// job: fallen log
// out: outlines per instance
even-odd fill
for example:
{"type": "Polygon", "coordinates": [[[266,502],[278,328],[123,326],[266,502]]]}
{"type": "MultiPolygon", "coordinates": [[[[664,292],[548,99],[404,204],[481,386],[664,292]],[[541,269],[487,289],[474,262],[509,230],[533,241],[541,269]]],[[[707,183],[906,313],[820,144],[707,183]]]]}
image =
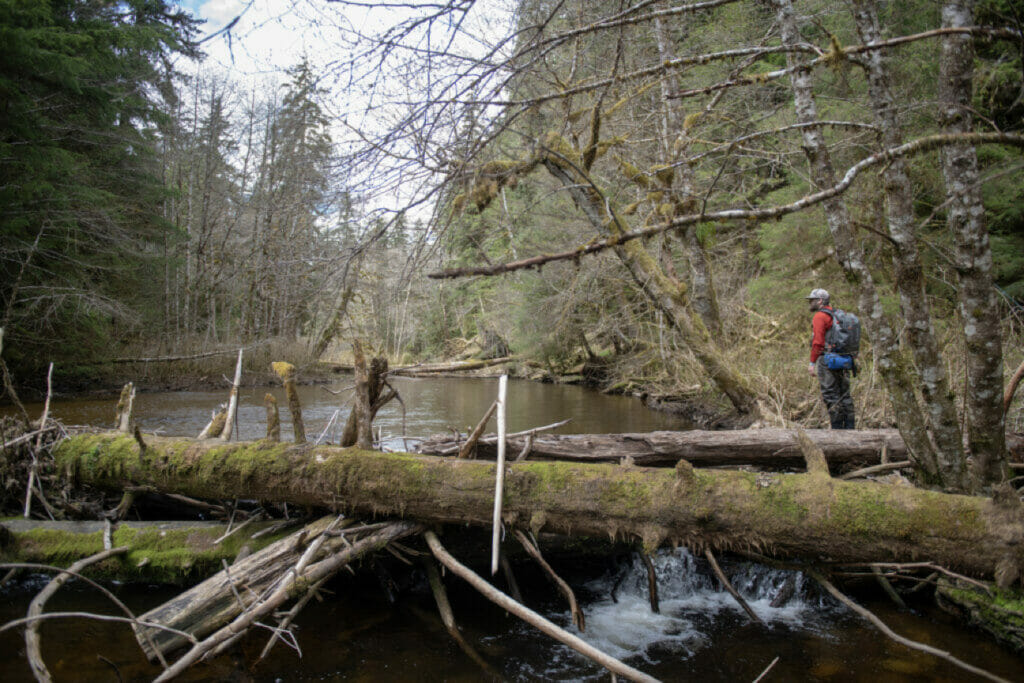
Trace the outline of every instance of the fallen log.
{"type": "MultiPolygon", "coordinates": [[[[244,548],[257,551],[282,538],[287,532],[279,530],[252,537],[260,532],[274,529],[274,522],[256,522],[243,534],[231,536],[217,545],[213,542],[225,533],[227,527],[224,523],[195,521],[173,521],[169,522],[121,522],[111,535],[112,544],[129,546],[130,550],[123,556],[109,558],[89,568],[92,576],[112,580],[186,584],[205,578],[220,570],[223,561],[232,562],[244,548]]],[[[63,567],[104,550],[104,526],[102,522],[17,520],[11,519],[1,523],[0,562],[32,563],[63,567]]]]}
{"type": "MultiPolygon", "coordinates": [[[[768,468],[803,468],[804,459],[796,439],[796,430],[775,428],[721,431],[659,431],[644,433],[552,435],[534,435],[529,454],[530,460],[561,460],[585,462],[617,462],[629,457],[635,465],[658,467],[672,466],[683,458],[698,467],[751,465],[768,468]]],[[[882,449],[886,449],[891,460],[910,459],[898,430],[840,430],[812,429],[805,432],[824,453],[832,471],[836,472],[879,463],[882,449]]],[[[456,440],[450,435],[436,435],[418,444],[416,452],[434,455],[450,455],[458,452],[463,440],[456,440]]],[[[497,436],[491,434],[478,438],[477,458],[492,459],[496,457],[497,436]]],[[[1024,435],[1007,434],[1007,446],[1016,460],[1024,459],[1024,435]]],[[[527,436],[511,436],[507,439],[509,450],[522,450],[526,444],[527,436]]]]}
{"type": "Polygon", "coordinates": [[[445,373],[455,373],[482,369],[516,361],[514,356],[482,360],[467,360],[444,363],[422,364],[391,369],[390,374],[412,377],[434,375],[445,373]]]}
{"type": "MultiPolygon", "coordinates": [[[[578,463],[526,461],[508,464],[503,522],[514,527],[572,535],[640,539],[648,551],[667,543],[697,548],[760,550],[781,557],[813,558],[845,562],[873,562],[923,558],[975,576],[992,576],[996,568],[1024,567],[1024,515],[1018,507],[986,498],[948,494],[875,482],[839,481],[822,474],[775,474],[725,470],[695,470],[683,460],[673,469],[578,463]]],[[[59,470],[83,484],[120,490],[128,481],[190,496],[225,499],[236,495],[362,513],[396,515],[423,522],[489,526],[492,517],[494,463],[333,447],[255,442],[215,443],[147,436],[143,452],[131,436],[108,432],[74,436],[64,441],[54,452],[59,470]]]]}
{"type": "MultiPolygon", "coordinates": [[[[328,516],[314,522],[217,573],[206,580],[139,617],[142,621],[171,627],[202,638],[236,617],[245,609],[257,601],[258,597],[275,584],[288,568],[295,564],[306,549],[306,545],[330,525],[334,517],[328,516]]],[[[172,631],[141,626],[135,626],[136,637],[143,651],[151,661],[157,658],[158,653],[165,655],[187,644],[187,640],[172,631]]]]}

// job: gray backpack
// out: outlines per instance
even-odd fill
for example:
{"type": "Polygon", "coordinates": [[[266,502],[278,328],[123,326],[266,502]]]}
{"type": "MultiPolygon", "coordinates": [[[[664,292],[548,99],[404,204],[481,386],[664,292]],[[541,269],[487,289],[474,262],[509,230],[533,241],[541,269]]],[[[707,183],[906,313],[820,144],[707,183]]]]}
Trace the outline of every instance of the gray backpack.
{"type": "Polygon", "coordinates": [[[842,355],[847,355],[854,358],[858,355],[861,333],[860,319],[855,315],[837,308],[830,310],[822,308],[822,312],[829,314],[833,321],[832,326],[826,331],[825,340],[826,351],[842,355]]]}

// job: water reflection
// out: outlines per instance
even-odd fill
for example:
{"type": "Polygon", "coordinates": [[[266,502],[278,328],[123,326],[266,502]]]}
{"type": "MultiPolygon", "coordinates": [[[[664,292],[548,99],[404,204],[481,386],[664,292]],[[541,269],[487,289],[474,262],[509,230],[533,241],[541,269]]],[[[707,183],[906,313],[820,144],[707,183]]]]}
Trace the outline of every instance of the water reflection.
{"type": "MultiPolygon", "coordinates": [[[[636,398],[607,395],[579,386],[545,384],[515,379],[509,384],[507,418],[510,433],[568,419],[572,421],[557,431],[561,433],[599,433],[686,429],[691,426],[682,418],[648,410],[636,398]]],[[[390,448],[403,448],[401,436],[423,437],[456,429],[464,432],[473,427],[497,396],[497,379],[451,378],[395,378],[390,380],[403,399],[404,407],[395,400],[381,410],[374,423],[390,448]]],[[[226,401],[229,390],[146,393],[142,387],[136,399],[136,418],[142,430],[170,436],[193,436],[199,433],[217,407],[226,401]]],[[[341,394],[332,394],[322,386],[310,385],[298,387],[308,439],[315,440],[338,413],[326,439],[336,442],[349,412],[353,381],[348,375],[325,387],[341,394]]],[[[281,409],[282,439],[292,439],[292,430],[282,387],[246,387],[240,391],[239,439],[261,438],[265,434],[266,416],[263,397],[268,392],[275,396],[281,409]]],[[[51,410],[65,423],[112,427],[116,400],[75,399],[55,402],[51,410]]],[[[42,405],[29,405],[30,415],[41,414],[42,405]]]]}

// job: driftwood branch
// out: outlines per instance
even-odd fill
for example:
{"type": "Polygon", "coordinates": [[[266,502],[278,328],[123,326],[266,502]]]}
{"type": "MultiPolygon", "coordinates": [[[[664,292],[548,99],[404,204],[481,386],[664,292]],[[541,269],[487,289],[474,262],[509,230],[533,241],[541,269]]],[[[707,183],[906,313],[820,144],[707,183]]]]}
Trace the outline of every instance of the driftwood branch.
{"type": "MultiPolygon", "coordinates": [[[[31,500],[36,479],[38,467],[38,455],[41,448],[43,434],[45,429],[49,411],[52,388],[52,381],[53,363],[50,362],[47,377],[47,392],[43,411],[40,422],[40,429],[38,430],[35,448],[32,450],[29,477],[26,489],[23,518],[29,518],[31,508],[31,500]]],[[[40,491],[40,498],[45,502],[40,491]]]]}
{"type": "Polygon", "coordinates": [[[236,364],[235,371],[226,412],[224,429],[221,433],[219,438],[224,441],[229,441],[234,431],[234,427],[237,421],[237,414],[239,398],[239,389],[241,378],[242,369],[243,349],[239,349],[236,364]]]}
{"type": "Polygon", "coordinates": [[[856,470],[852,472],[843,475],[839,478],[845,480],[850,480],[863,477],[872,474],[912,467],[913,463],[909,460],[904,461],[884,463],[856,470]]]}
{"type": "Polygon", "coordinates": [[[753,610],[747,602],[735,589],[722,570],[717,561],[713,553],[710,549],[705,549],[705,556],[719,581],[747,614],[754,623],[763,625],[763,622],[753,610]]]}
{"type": "Polygon", "coordinates": [[[585,616],[577,601],[573,590],[553,569],[543,557],[539,548],[520,530],[515,530],[515,535],[526,552],[538,563],[548,576],[552,580],[568,602],[574,625],[581,633],[585,632],[585,616]]]}
{"type": "Polygon", "coordinates": [[[271,613],[286,600],[298,579],[311,584],[333,574],[354,559],[382,548],[389,542],[422,530],[420,525],[408,522],[396,522],[381,530],[342,549],[330,557],[312,564],[305,555],[293,569],[287,572],[275,585],[273,592],[232,621],[192,648],[156,679],[157,683],[170,680],[180,674],[209,652],[215,651],[219,646],[243,633],[259,619],[271,613]]]}
{"type": "Polygon", "coordinates": [[[459,450],[457,458],[464,459],[472,457],[476,445],[485,428],[487,423],[495,412],[498,406],[497,402],[493,402],[466,440],[459,450]]]}
{"type": "Polygon", "coordinates": [[[464,638],[455,621],[453,612],[441,576],[433,559],[427,559],[424,563],[429,583],[442,621],[449,634],[463,652],[475,662],[490,676],[496,680],[500,680],[501,676],[496,672],[464,638]]]}
{"type": "MultiPolygon", "coordinates": [[[[109,557],[127,552],[129,546],[124,546],[114,549],[106,550],[72,564],[68,571],[60,573],[49,582],[32,600],[26,616],[31,619],[38,619],[42,612],[47,600],[74,575],[90,565],[101,561],[109,557]]],[[[38,621],[32,620],[25,631],[26,652],[30,667],[36,679],[42,683],[50,682],[52,679],[41,655],[41,640],[38,621]]]]}
{"type": "Polygon", "coordinates": [[[804,570],[823,586],[827,592],[858,615],[872,623],[878,630],[891,639],[909,648],[930,654],[949,662],[962,669],[984,678],[1001,683],[1009,683],[1006,679],[962,661],[946,651],[909,639],[894,632],[879,618],[869,610],[857,604],[840,591],[823,575],[817,571],[809,568],[804,570]]]}
{"type": "Polygon", "coordinates": [[[623,676],[630,680],[646,683],[654,683],[656,679],[600,651],[576,636],[564,630],[535,612],[508,597],[458,561],[447,552],[434,532],[426,531],[424,536],[431,550],[440,562],[453,572],[465,580],[490,600],[541,631],[591,659],[615,674],[623,676]]]}

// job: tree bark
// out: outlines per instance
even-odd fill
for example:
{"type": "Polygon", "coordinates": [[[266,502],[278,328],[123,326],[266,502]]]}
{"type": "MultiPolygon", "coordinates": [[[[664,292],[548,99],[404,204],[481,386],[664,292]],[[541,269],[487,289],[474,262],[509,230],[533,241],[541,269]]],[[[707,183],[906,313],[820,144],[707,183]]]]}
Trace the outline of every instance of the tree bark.
{"type": "MultiPolygon", "coordinates": [[[[884,310],[862,248],[852,228],[848,211],[843,198],[835,197],[823,203],[827,223],[835,245],[835,255],[847,280],[859,293],[859,303],[862,315],[869,321],[874,359],[884,380],[896,415],[899,428],[915,461],[927,478],[939,484],[939,468],[924,416],[918,403],[910,377],[910,364],[900,351],[896,328],[884,310]]],[[[830,153],[820,128],[805,127],[802,136],[813,182],[819,189],[836,185],[830,153]]],[[[819,121],[809,69],[795,69],[790,77],[797,121],[806,124],[819,121]]],[[[791,0],[773,0],[783,45],[796,45],[801,39],[791,0]]],[[[798,65],[796,54],[787,53],[787,66],[792,69],[798,65]]]]}
{"type": "MultiPolygon", "coordinates": [[[[913,206],[913,193],[905,159],[893,158],[883,170],[888,232],[894,246],[894,268],[908,340],[919,372],[921,392],[935,445],[935,457],[939,482],[944,488],[965,491],[970,489],[962,438],[943,360],[935,337],[925,285],[924,270],[917,247],[913,206]]],[[[869,97],[883,147],[888,148],[903,145],[903,137],[897,115],[897,108],[883,51],[874,49],[863,56],[868,83],[869,97]]],[[[881,42],[881,35],[873,0],[858,0],[854,4],[854,16],[858,30],[865,43],[881,42]]]]}
{"type": "Polygon", "coordinates": [[[367,449],[372,448],[372,422],[381,405],[380,400],[388,370],[387,359],[380,357],[372,359],[368,368],[361,345],[357,341],[353,346],[354,359],[355,393],[351,409],[341,436],[340,445],[346,447],[355,445],[367,449]]]}
{"type": "MultiPolygon", "coordinates": [[[[685,285],[668,276],[642,244],[632,241],[615,247],[614,251],[642,291],[663,314],[671,326],[678,331],[685,345],[691,350],[706,373],[739,413],[757,416],[759,411],[755,393],[743,378],[730,366],[715,346],[705,325],[690,309],[685,285]]],[[[594,228],[605,238],[614,238],[626,232],[619,215],[612,207],[611,200],[601,195],[589,177],[582,173],[576,165],[557,149],[563,140],[549,140],[553,145],[544,155],[542,162],[551,175],[561,183],[594,228]]]]}
{"type": "MultiPolygon", "coordinates": [[[[695,470],[683,461],[672,470],[598,464],[520,462],[508,465],[503,520],[509,526],[567,534],[641,540],[648,549],[667,543],[721,549],[769,549],[773,555],[851,562],[889,561],[922,556],[964,573],[989,577],[999,565],[1024,566],[1024,516],[1021,511],[985,498],[940,493],[904,486],[834,480],[823,474],[773,474],[718,470],[695,470]]],[[[258,442],[210,443],[151,436],[143,453],[132,436],[104,433],[76,436],[64,441],[56,450],[56,467],[81,483],[120,490],[126,480],[192,496],[216,498],[249,497],[358,512],[395,515],[428,523],[491,525],[494,463],[406,454],[258,442]]]]}
{"type": "MultiPolygon", "coordinates": [[[[675,172],[664,182],[681,214],[693,213],[697,206],[693,168],[685,157],[690,139],[685,126],[681,124],[679,108],[681,100],[673,100],[669,77],[663,77],[660,82],[661,90],[662,123],[661,150],[664,165],[672,167],[675,172]],[[679,180],[678,187],[674,187],[676,174],[679,180]]],[[[707,249],[698,236],[696,225],[690,225],[677,233],[686,251],[693,306],[712,335],[718,338],[722,333],[722,327],[715,289],[711,260],[707,249]]],[[[661,63],[668,63],[676,59],[676,54],[667,28],[661,18],[655,18],[654,33],[661,63]]],[[[679,81],[679,72],[675,72],[675,90],[682,90],[679,81]]]]}
{"type": "MultiPolygon", "coordinates": [[[[762,468],[802,468],[805,462],[793,429],[751,429],[722,431],[658,431],[646,433],[555,435],[533,435],[529,458],[533,460],[562,460],[584,462],[619,462],[628,457],[636,465],[659,467],[671,466],[684,459],[696,467],[753,465],[762,468]]],[[[908,458],[906,445],[897,430],[819,430],[805,430],[813,443],[823,450],[832,472],[839,473],[880,462],[881,450],[885,449],[890,459],[900,461],[908,458]]],[[[461,442],[442,434],[421,442],[416,449],[418,453],[433,455],[452,455],[459,451],[461,442]]],[[[477,457],[492,460],[496,453],[496,438],[492,433],[477,440],[477,457]]],[[[1024,436],[1008,436],[1008,441],[1016,454],[1024,459],[1024,436]]],[[[528,435],[507,438],[510,450],[523,449],[528,435]]]]}
{"type": "MultiPolygon", "coordinates": [[[[157,623],[190,633],[199,639],[233,619],[256,600],[258,596],[274,584],[287,569],[296,563],[306,548],[306,544],[326,528],[333,521],[334,515],[320,519],[255,553],[249,555],[186,591],[140,616],[141,621],[157,623]]],[[[137,639],[143,651],[151,661],[157,658],[157,652],[167,654],[187,644],[187,639],[172,632],[152,627],[137,626],[135,630],[137,639]]]]}
{"type": "MultiPolygon", "coordinates": [[[[992,277],[992,257],[985,217],[976,149],[970,143],[945,146],[941,151],[942,167],[949,204],[946,221],[955,242],[954,264],[959,280],[959,307],[965,339],[967,374],[966,400],[968,443],[972,458],[971,471],[974,487],[986,487],[1004,480],[1008,475],[1004,436],[1004,414],[1002,409],[1003,373],[1000,311],[992,277]]],[[[939,81],[940,118],[945,133],[957,134],[972,132],[972,86],[974,51],[971,36],[951,34],[943,37],[939,81]]],[[[943,28],[973,25],[974,0],[947,0],[942,9],[943,28]]]]}

